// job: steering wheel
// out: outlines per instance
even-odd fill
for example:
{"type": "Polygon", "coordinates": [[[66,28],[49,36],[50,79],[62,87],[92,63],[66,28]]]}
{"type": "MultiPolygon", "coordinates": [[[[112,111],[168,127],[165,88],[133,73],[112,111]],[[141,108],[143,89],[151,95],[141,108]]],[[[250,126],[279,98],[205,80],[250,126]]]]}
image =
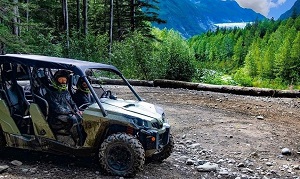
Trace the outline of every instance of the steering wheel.
{"type": "Polygon", "coordinates": [[[117,97],[113,95],[111,91],[109,90],[105,91],[104,92],[101,96],[101,98],[106,98],[113,99],[117,99],[117,97]]]}

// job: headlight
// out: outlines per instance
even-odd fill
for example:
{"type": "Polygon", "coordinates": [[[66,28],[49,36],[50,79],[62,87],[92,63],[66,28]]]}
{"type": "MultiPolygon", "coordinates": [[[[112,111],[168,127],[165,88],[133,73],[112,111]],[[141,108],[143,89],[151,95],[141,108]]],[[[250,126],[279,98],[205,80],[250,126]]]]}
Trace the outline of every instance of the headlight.
{"type": "Polygon", "coordinates": [[[124,115],[122,116],[126,119],[124,120],[128,120],[130,121],[138,126],[142,126],[149,127],[149,125],[147,121],[140,118],[129,115],[124,115]]]}
{"type": "Polygon", "coordinates": [[[149,127],[148,122],[144,120],[139,118],[133,118],[135,117],[131,118],[132,122],[136,124],[138,126],[142,126],[149,127]]]}

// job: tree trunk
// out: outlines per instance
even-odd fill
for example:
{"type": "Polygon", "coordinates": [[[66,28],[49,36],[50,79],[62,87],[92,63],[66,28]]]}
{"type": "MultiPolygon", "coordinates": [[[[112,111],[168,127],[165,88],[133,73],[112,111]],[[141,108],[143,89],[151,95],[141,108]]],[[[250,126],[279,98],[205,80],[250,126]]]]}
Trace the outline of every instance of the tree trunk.
{"type": "Polygon", "coordinates": [[[25,0],[26,6],[26,21],[27,25],[26,28],[27,32],[29,29],[29,0],[25,0]]]}
{"type": "Polygon", "coordinates": [[[131,32],[134,32],[135,28],[135,0],[130,0],[130,20],[131,28],[131,32]]]}
{"type": "Polygon", "coordinates": [[[283,97],[295,98],[299,98],[300,96],[300,92],[297,90],[280,90],[264,88],[247,87],[243,87],[227,85],[215,85],[199,83],[195,83],[182,81],[178,81],[162,79],[156,79],[152,82],[154,87],[169,88],[180,88],[193,90],[204,91],[210,91],[224,93],[228,93],[241,95],[262,96],[283,97]]]}
{"type": "Polygon", "coordinates": [[[62,10],[63,22],[62,29],[65,30],[65,26],[66,22],[65,20],[66,14],[65,16],[66,13],[65,8],[66,10],[65,3],[66,0],[61,0],[62,4],[62,10]]]}
{"type": "Polygon", "coordinates": [[[122,22],[121,17],[121,12],[120,14],[121,9],[119,3],[119,2],[120,1],[116,0],[116,9],[115,7],[116,11],[117,27],[118,35],[118,39],[121,40],[122,36],[124,29],[123,31],[121,24],[122,24],[121,20],[122,22]]]}
{"type": "Polygon", "coordinates": [[[69,56],[69,24],[68,9],[68,5],[67,0],[63,0],[63,5],[62,3],[63,11],[64,27],[64,28],[66,35],[66,44],[67,52],[67,56],[69,56]]]}
{"type": "Polygon", "coordinates": [[[13,20],[12,18],[13,24],[13,34],[17,36],[19,36],[19,19],[18,21],[19,17],[18,2],[18,0],[13,0],[14,5],[13,10],[13,20]]]}
{"type": "Polygon", "coordinates": [[[83,32],[85,36],[86,36],[88,32],[88,14],[87,16],[88,8],[88,0],[83,0],[83,29],[84,27],[83,32]]]}
{"type": "Polygon", "coordinates": [[[76,0],[77,12],[77,16],[76,14],[77,18],[77,31],[80,32],[80,0],[76,0]]]}
{"type": "Polygon", "coordinates": [[[104,0],[104,6],[103,17],[104,17],[102,30],[103,32],[107,32],[108,31],[107,24],[109,24],[109,23],[107,19],[108,18],[104,18],[107,17],[108,12],[105,10],[107,10],[110,3],[107,2],[111,0],[104,0]]]}
{"type": "Polygon", "coordinates": [[[113,33],[113,18],[114,14],[113,9],[114,9],[113,4],[113,0],[110,0],[110,36],[109,40],[110,38],[109,43],[109,56],[111,56],[112,50],[113,33]]]}

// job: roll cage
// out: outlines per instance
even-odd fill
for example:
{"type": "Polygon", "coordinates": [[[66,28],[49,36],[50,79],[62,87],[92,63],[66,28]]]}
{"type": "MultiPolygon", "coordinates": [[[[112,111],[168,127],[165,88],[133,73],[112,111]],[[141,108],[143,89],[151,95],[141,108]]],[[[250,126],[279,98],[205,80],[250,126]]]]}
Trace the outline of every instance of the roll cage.
{"type": "MultiPolygon", "coordinates": [[[[143,99],[137,94],[129,83],[117,68],[111,65],[99,63],[77,60],[65,58],[33,55],[7,54],[5,55],[0,55],[1,75],[1,89],[3,96],[6,90],[4,84],[5,80],[2,78],[6,76],[7,67],[10,66],[11,68],[12,78],[23,80],[28,80],[35,87],[40,89],[32,88],[31,87],[31,91],[35,100],[39,100],[43,101],[42,97],[38,93],[42,91],[40,84],[41,85],[45,85],[50,82],[46,82],[47,79],[43,78],[40,73],[41,69],[45,71],[53,69],[63,69],[68,70],[73,72],[73,74],[82,77],[87,84],[92,94],[95,98],[96,103],[98,104],[102,112],[103,116],[106,116],[107,114],[88,79],[86,73],[91,69],[97,69],[112,72],[119,76],[129,88],[137,99],[139,102],[143,99]]],[[[25,97],[25,92],[19,92],[24,94],[25,97]]],[[[22,99],[23,95],[20,95],[22,99]]]]}

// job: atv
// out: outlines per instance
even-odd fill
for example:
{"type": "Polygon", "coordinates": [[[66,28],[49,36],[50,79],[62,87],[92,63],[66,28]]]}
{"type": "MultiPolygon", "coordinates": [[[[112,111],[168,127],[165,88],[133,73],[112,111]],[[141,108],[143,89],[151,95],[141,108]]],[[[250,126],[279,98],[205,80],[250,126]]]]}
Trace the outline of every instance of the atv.
{"type": "Polygon", "coordinates": [[[92,156],[98,159],[101,170],[105,174],[127,177],[131,177],[143,169],[145,160],[154,161],[162,161],[170,156],[173,150],[174,142],[170,130],[170,126],[162,108],[144,101],[138,94],[117,68],[111,65],[71,59],[54,57],[34,55],[5,54],[0,56],[0,147],[27,149],[37,151],[44,151],[56,154],[87,157],[92,156]],[[94,99],[94,103],[88,103],[78,107],[82,110],[83,121],[82,125],[86,135],[83,145],[78,146],[72,139],[68,131],[54,131],[50,126],[48,121],[49,113],[49,106],[45,96],[53,78],[53,74],[58,70],[67,70],[70,74],[68,82],[68,90],[72,94],[77,90],[76,84],[79,78],[83,78],[88,86],[90,93],[94,99]]]}

